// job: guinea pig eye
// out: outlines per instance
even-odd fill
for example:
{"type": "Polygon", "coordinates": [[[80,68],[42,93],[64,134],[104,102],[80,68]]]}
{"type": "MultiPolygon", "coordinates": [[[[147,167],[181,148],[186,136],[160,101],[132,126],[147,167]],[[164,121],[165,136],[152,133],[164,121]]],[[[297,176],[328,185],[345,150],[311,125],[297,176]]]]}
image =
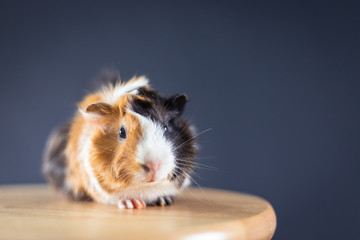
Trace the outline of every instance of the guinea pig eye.
{"type": "Polygon", "coordinates": [[[163,129],[165,135],[168,131],[168,129],[167,125],[163,124],[163,129]]]}
{"type": "Polygon", "coordinates": [[[125,140],[127,136],[126,130],[125,127],[121,127],[119,130],[119,139],[121,140],[125,140]]]}

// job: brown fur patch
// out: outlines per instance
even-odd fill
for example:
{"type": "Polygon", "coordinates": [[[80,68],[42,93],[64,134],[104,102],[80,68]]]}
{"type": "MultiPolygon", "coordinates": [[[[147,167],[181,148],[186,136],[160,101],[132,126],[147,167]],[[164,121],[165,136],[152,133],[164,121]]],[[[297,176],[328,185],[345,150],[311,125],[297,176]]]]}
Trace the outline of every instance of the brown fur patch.
{"type": "Polygon", "coordinates": [[[141,168],[140,164],[136,161],[136,157],[137,145],[142,134],[141,126],[139,120],[134,116],[128,113],[124,110],[127,103],[128,98],[124,97],[123,101],[117,103],[117,111],[114,110],[113,114],[104,117],[108,127],[106,128],[99,128],[93,138],[92,141],[93,146],[90,152],[90,162],[95,176],[99,182],[100,185],[106,192],[111,193],[125,188],[131,184],[134,175],[141,168]],[[125,126],[127,133],[127,138],[123,141],[119,140],[118,133],[121,126],[125,126]]]}

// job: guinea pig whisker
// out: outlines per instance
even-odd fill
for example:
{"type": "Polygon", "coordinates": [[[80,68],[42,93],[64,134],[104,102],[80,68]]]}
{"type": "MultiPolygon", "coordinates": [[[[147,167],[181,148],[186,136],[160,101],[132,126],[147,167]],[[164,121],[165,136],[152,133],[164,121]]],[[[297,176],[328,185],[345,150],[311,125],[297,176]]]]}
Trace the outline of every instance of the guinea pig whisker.
{"type": "Polygon", "coordinates": [[[204,191],[202,187],[200,185],[193,177],[186,173],[186,174],[191,180],[192,181],[198,186],[200,190],[204,193],[204,191]]]}
{"type": "MultiPolygon", "coordinates": [[[[197,166],[211,169],[216,170],[218,170],[218,168],[208,165],[195,162],[191,164],[193,164],[193,165],[197,166]]],[[[185,163],[187,163],[186,161],[185,163]]]]}
{"type": "Polygon", "coordinates": [[[199,188],[203,193],[203,190],[199,183],[189,174],[184,171],[182,172],[180,172],[175,169],[174,170],[175,172],[179,174],[183,174],[189,178],[192,180],[190,181],[193,181],[199,188]]]}
{"type": "Polygon", "coordinates": [[[198,169],[213,170],[218,170],[217,168],[205,165],[201,165],[197,163],[195,163],[192,165],[193,164],[183,163],[178,163],[179,165],[184,166],[191,167],[193,166],[198,169]]]}
{"type": "Polygon", "coordinates": [[[106,150],[110,150],[111,149],[110,145],[104,146],[103,146],[99,144],[94,144],[95,146],[106,150]]]}
{"type": "MultiPolygon", "coordinates": [[[[117,176],[116,175],[117,172],[121,172],[119,171],[123,168],[120,166],[116,169],[113,168],[113,171],[115,175],[115,179],[118,180],[124,180],[125,177],[128,178],[130,177],[130,174],[127,172],[124,173],[124,172],[117,176]]],[[[125,181],[127,180],[126,178],[125,181]]]]}
{"type": "Polygon", "coordinates": [[[184,174],[186,176],[191,178],[192,179],[193,179],[188,173],[184,171],[176,170],[176,167],[173,171],[177,174],[182,175],[180,174],[184,174]]]}
{"type": "Polygon", "coordinates": [[[97,146],[95,147],[98,147],[104,150],[111,152],[115,152],[115,148],[114,148],[109,145],[107,146],[109,147],[105,147],[98,144],[94,144],[97,146]]]}
{"type": "Polygon", "coordinates": [[[116,187],[115,192],[119,192],[119,189],[120,191],[122,184],[121,186],[120,184],[116,187]]]}
{"type": "Polygon", "coordinates": [[[181,160],[189,162],[193,162],[198,163],[192,158],[177,158],[177,160],[181,160]]]}
{"type": "MultiPolygon", "coordinates": [[[[201,179],[202,179],[197,172],[194,171],[194,168],[192,172],[190,173],[192,174],[196,174],[197,177],[201,179]]],[[[180,173],[179,172],[179,174],[180,174],[180,173]]]]}
{"type": "Polygon", "coordinates": [[[189,188],[185,188],[185,191],[189,192],[193,197],[202,202],[204,202],[204,201],[194,194],[189,188]]]}
{"type": "Polygon", "coordinates": [[[126,172],[125,174],[121,174],[121,175],[116,177],[117,180],[121,180],[125,178],[125,177],[129,177],[129,176],[126,172]]]}
{"type": "Polygon", "coordinates": [[[196,138],[204,133],[205,133],[212,130],[212,128],[209,128],[201,132],[193,137],[192,137],[184,142],[173,149],[174,150],[175,150],[182,146],[188,142],[196,138]]]}
{"type": "Polygon", "coordinates": [[[218,168],[212,167],[212,166],[200,163],[190,160],[189,160],[185,158],[179,158],[175,160],[177,161],[175,162],[180,163],[186,163],[191,166],[191,164],[199,166],[212,168],[218,170],[218,168]]]}
{"type": "MultiPolygon", "coordinates": [[[[131,177],[129,175],[124,175],[119,178],[115,180],[125,182],[131,177]]],[[[119,185],[117,190],[119,190],[121,186],[122,185],[119,185]]]]}
{"type": "Polygon", "coordinates": [[[180,162],[193,163],[193,164],[207,166],[211,167],[213,166],[203,164],[196,161],[197,160],[202,159],[213,158],[215,157],[206,157],[200,158],[196,157],[194,161],[194,158],[178,158],[177,157],[176,162],[180,162]]]}
{"type": "Polygon", "coordinates": [[[213,159],[216,157],[210,156],[208,157],[196,157],[197,160],[202,159],[213,159]]]}
{"type": "Polygon", "coordinates": [[[175,169],[177,168],[176,166],[173,170],[174,173],[177,174],[182,174],[182,172],[178,170],[175,169]]]}
{"type": "Polygon", "coordinates": [[[197,178],[201,179],[202,180],[204,179],[201,177],[200,176],[195,170],[194,168],[193,171],[192,170],[191,174],[195,174],[197,178]]]}
{"type": "Polygon", "coordinates": [[[186,128],[186,126],[184,126],[178,134],[174,137],[174,141],[177,140],[177,139],[180,135],[186,128]]]}

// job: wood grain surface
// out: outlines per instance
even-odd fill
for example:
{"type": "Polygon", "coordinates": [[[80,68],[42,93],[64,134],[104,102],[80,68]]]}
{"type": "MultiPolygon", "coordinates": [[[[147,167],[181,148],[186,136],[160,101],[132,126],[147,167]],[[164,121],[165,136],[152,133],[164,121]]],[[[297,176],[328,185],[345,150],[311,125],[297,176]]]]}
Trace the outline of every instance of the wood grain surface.
{"type": "Polygon", "coordinates": [[[0,187],[0,239],[126,239],[184,239],[188,240],[199,239],[272,239],[276,226],[276,219],[274,211],[271,205],[263,199],[252,195],[219,190],[190,188],[177,197],[174,205],[167,207],[148,207],[142,210],[130,209],[119,209],[115,206],[105,205],[93,202],[76,202],[67,200],[58,195],[47,185],[6,185],[0,187]]]}

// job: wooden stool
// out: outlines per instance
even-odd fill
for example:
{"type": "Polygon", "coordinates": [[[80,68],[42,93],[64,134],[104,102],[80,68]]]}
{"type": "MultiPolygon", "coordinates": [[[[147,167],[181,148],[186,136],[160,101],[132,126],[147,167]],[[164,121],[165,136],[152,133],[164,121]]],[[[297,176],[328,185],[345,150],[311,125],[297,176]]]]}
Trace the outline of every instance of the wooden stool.
{"type": "Polygon", "coordinates": [[[93,202],[77,202],[69,201],[60,197],[47,185],[9,185],[0,187],[0,239],[112,239],[184,239],[188,240],[199,239],[272,239],[276,226],[276,218],[272,206],[266,201],[258,197],[251,195],[220,190],[191,188],[183,192],[180,196],[176,197],[174,205],[167,207],[148,207],[142,210],[124,209],[119,209],[115,206],[105,205],[93,202]]]}

